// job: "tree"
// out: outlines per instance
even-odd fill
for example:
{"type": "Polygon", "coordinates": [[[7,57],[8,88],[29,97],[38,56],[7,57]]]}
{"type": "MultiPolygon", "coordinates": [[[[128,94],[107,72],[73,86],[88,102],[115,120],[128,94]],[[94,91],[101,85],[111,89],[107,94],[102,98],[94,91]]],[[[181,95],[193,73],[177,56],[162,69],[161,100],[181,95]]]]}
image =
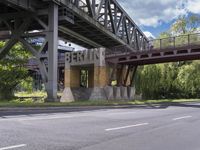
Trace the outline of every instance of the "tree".
{"type": "Polygon", "coordinates": [[[160,85],[161,74],[161,70],[159,66],[160,65],[145,65],[140,72],[141,73],[137,75],[137,79],[139,79],[140,80],[136,80],[136,89],[140,91],[143,95],[143,98],[151,98],[149,99],[157,98],[159,97],[160,85]]]}
{"type": "MultiPolygon", "coordinates": [[[[162,48],[173,47],[175,43],[175,46],[179,46],[188,44],[188,34],[195,33],[199,31],[200,23],[200,17],[196,15],[192,15],[188,17],[184,16],[180,16],[171,26],[169,30],[164,32],[159,35],[159,39],[163,39],[161,40],[155,40],[153,45],[154,45],[155,48],[162,48]],[[175,38],[173,38],[173,36],[178,36],[175,38]]],[[[190,35],[190,43],[200,42],[198,41],[200,40],[198,35],[192,34],[194,35],[190,35]]]]}
{"type": "MultiPolygon", "coordinates": [[[[185,62],[168,63],[164,64],[149,65],[142,67],[140,67],[137,73],[136,78],[136,89],[138,94],[141,92],[145,99],[168,98],[183,98],[200,97],[200,62],[196,61],[189,61],[185,62]]],[[[174,42],[172,36],[177,35],[185,34],[185,36],[176,37],[176,46],[180,44],[180,45],[188,43],[188,34],[197,32],[200,25],[200,16],[192,15],[188,17],[183,16],[178,18],[168,31],[161,33],[159,38],[163,40],[155,40],[153,44],[154,44],[154,48],[160,48],[160,43],[163,48],[174,46],[174,42]]],[[[190,42],[199,41],[198,37],[194,34],[194,35],[190,36],[190,42]]]]}
{"type": "Polygon", "coordinates": [[[200,17],[196,15],[192,15],[188,17],[184,16],[181,16],[176,20],[172,26],[171,25],[170,32],[174,35],[179,35],[193,33],[197,32],[200,25],[200,17]]]}
{"type": "Polygon", "coordinates": [[[176,80],[177,86],[184,94],[185,92],[184,96],[188,98],[195,97],[195,98],[200,97],[200,75],[200,62],[198,61],[193,61],[193,63],[187,64],[181,67],[176,80]]]}
{"type": "Polygon", "coordinates": [[[178,35],[182,34],[186,34],[187,32],[187,25],[188,21],[186,20],[185,16],[180,16],[171,27],[170,30],[173,35],[177,35],[178,33],[178,35]]]}
{"type": "Polygon", "coordinates": [[[178,72],[179,72],[179,68],[180,64],[178,63],[166,63],[164,64],[159,64],[159,65],[161,69],[161,89],[160,87],[161,91],[160,92],[163,98],[176,98],[178,97],[177,94],[179,92],[177,87],[176,86],[176,82],[173,82],[176,80],[178,72]]]}
{"type": "MultiPolygon", "coordinates": [[[[24,65],[27,63],[30,56],[30,54],[23,48],[21,44],[20,45],[19,43],[15,45],[4,58],[0,60],[0,99],[6,99],[4,100],[11,99],[14,95],[14,91],[17,85],[23,80],[28,77],[28,71],[26,67],[24,65]]],[[[5,44],[5,42],[0,42],[0,48],[4,46],[5,44]]]]}

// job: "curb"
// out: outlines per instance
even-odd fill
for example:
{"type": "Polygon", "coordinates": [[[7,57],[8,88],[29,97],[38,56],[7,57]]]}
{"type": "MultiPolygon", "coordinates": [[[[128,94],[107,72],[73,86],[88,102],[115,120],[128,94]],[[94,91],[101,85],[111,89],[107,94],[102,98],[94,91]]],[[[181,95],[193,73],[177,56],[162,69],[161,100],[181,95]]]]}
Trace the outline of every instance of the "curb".
{"type": "Polygon", "coordinates": [[[176,106],[187,105],[192,104],[190,105],[196,104],[200,104],[199,102],[189,102],[179,103],[174,102],[170,103],[160,103],[148,104],[144,104],[126,105],[119,105],[101,106],[68,106],[46,107],[45,106],[41,107],[0,107],[0,113],[9,112],[9,113],[20,112],[40,112],[67,112],[84,111],[96,110],[105,109],[121,109],[132,108],[136,109],[143,108],[150,108],[159,109],[165,108],[169,106],[176,106]]]}

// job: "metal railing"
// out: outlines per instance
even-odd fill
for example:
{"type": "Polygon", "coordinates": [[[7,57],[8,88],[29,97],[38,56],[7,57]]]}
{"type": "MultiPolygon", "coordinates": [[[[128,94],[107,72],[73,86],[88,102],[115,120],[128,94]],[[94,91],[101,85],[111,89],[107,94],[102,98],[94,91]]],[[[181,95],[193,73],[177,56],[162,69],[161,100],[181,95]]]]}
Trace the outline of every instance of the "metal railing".
{"type": "Polygon", "coordinates": [[[172,49],[172,50],[180,47],[196,45],[200,45],[200,33],[195,33],[193,34],[188,34],[177,36],[167,38],[157,39],[149,41],[149,48],[148,46],[147,50],[159,50],[168,49],[172,49]]]}
{"type": "MultiPolygon", "coordinates": [[[[143,49],[142,49],[135,51],[134,51],[135,53],[140,52],[148,52],[154,50],[155,52],[155,50],[159,51],[160,50],[164,50],[169,49],[167,50],[172,50],[172,51],[177,49],[178,48],[185,47],[200,46],[200,33],[195,33],[193,34],[188,34],[171,37],[159,39],[154,39],[149,41],[148,45],[143,49]]],[[[132,52],[124,45],[120,46],[114,47],[108,50],[107,51],[106,56],[111,56],[111,57],[119,55],[127,55],[134,52],[132,50],[132,52]]]]}

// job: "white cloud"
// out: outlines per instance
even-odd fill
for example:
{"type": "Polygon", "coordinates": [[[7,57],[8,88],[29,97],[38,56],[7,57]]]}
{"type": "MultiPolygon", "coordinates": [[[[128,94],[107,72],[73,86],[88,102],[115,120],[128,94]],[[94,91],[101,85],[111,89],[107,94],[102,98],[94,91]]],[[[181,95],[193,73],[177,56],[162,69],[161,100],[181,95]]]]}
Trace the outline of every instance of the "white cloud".
{"type": "Polygon", "coordinates": [[[143,33],[148,37],[146,38],[155,38],[155,37],[152,33],[148,31],[144,31],[143,33]]]}
{"type": "Polygon", "coordinates": [[[146,26],[154,26],[155,27],[159,25],[160,23],[158,17],[159,16],[153,16],[155,17],[148,18],[142,19],[144,18],[139,19],[139,23],[146,26]]]}
{"type": "Polygon", "coordinates": [[[193,13],[200,14],[200,0],[189,0],[188,2],[187,0],[186,6],[187,10],[193,13]]]}
{"type": "MultiPolygon", "coordinates": [[[[164,22],[166,23],[171,21],[179,16],[187,13],[186,9],[183,7],[185,3],[188,0],[143,0],[145,1],[139,0],[118,0],[118,1],[138,25],[147,26],[151,26],[156,27],[164,22]]],[[[194,2],[199,4],[200,0],[190,0],[194,2]]],[[[199,10],[200,12],[200,9],[198,9],[199,10]]]]}

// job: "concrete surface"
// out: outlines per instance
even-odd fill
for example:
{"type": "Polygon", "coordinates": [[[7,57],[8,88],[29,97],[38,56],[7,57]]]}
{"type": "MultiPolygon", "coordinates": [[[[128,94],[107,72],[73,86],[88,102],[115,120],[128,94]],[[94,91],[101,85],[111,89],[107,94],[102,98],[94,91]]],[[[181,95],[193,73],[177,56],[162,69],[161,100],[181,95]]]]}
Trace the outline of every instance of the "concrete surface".
{"type": "Polygon", "coordinates": [[[199,125],[200,127],[200,104],[196,103],[188,104],[166,105],[146,106],[135,108],[96,109],[92,110],[88,108],[82,111],[68,112],[63,109],[63,112],[56,112],[53,108],[48,110],[48,112],[37,113],[38,110],[32,110],[27,113],[24,108],[20,113],[16,111],[6,111],[0,111],[0,150],[8,149],[25,150],[199,150],[200,146],[199,138],[200,134],[199,125]]]}

